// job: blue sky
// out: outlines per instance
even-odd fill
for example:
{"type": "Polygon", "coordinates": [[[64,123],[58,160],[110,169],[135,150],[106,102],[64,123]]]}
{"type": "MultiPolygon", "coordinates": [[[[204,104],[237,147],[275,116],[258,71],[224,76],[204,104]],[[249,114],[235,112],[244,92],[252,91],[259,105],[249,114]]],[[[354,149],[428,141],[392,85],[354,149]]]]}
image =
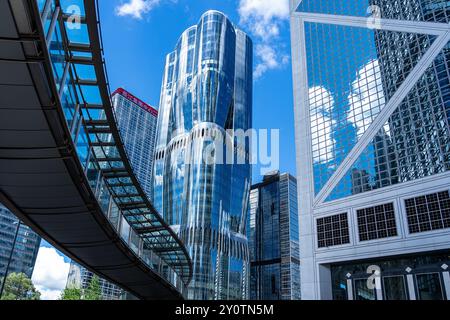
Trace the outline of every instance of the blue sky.
{"type": "MultiPolygon", "coordinates": [[[[295,155],[291,68],[290,61],[290,42],[288,12],[288,0],[282,0],[139,0],[109,0],[100,2],[100,12],[104,46],[111,90],[117,87],[123,87],[151,105],[157,106],[159,102],[161,84],[166,54],[172,51],[181,33],[188,27],[197,23],[203,12],[212,9],[222,11],[240,28],[250,35],[254,43],[254,67],[256,77],[254,81],[253,128],[280,129],[280,170],[295,174],[295,155]]],[[[257,166],[253,171],[253,179],[255,183],[260,180],[260,171],[257,166]]]]}

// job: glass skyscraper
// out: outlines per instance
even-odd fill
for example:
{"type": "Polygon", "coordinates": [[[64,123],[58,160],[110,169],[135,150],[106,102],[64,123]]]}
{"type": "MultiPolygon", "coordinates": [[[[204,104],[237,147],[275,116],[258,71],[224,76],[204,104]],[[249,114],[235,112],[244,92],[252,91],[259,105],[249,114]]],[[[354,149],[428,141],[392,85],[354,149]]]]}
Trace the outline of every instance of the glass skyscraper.
{"type": "Polygon", "coordinates": [[[440,0],[353,0],[349,1],[299,0],[291,1],[295,115],[297,142],[297,158],[300,212],[300,247],[302,266],[302,299],[450,299],[450,278],[448,268],[450,260],[450,50],[449,41],[450,3],[440,0]]]}
{"type": "MultiPolygon", "coordinates": [[[[66,287],[69,288],[87,289],[94,276],[94,274],[85,268],[76,263],[72,261],[70,265],[68,277],[66,287]]],[[[126,296],[126,292],[119,287],[105,280],[106,279],[99,278],[100,287],[101,291],[101,300],[121,300],[126,296]]]]}
{"type": "MultiPolygon", "coordinates": [[[[152,200],[152,172],[156,130],[158,114],[157,110],[121,87],[112,93],[112,102],[117,123],[121,138],[135,174],[147,196],[152,200]]],[[[73,286],[84,289],[88,287],[91,280],[94,274],[82,266],[72,262],[67,282],[67,286],[73,286]]],[[[107,300],[116,300],[131,296],[120,288],[104,279],[100,279],[100,285],[102,293],[102,299],[107,300]]]]}
{"type": "Polygon", "coordinates": [[[38,251],[40,246],[41,238],[27,226],[25,225],[11,212],[7,208],[0,204],[0,286],[3,281],[6,274],[17,273],[24,273],[27,277],[31,278],[34,268],[38,251]]]}
{"type": "Polygon", "coordinates": [[[113,106],[120,134],[135,174],[146,194],[151,200],[153,192],[152,179],[153,160],[158,114],[157,110],[122,88],[118,88],[112,95],[113,106]]]}
{"type": "Polygon", "coordinates": [[[252,110],[252,43],[249,37],[231,23],[225,15],[216,11],[208,11],[201,18],[198,24],[189,28],[181,35],[174,51],[167,55],[161,95],[154,166],[154,204],[188,247],[193,263],[193,279],[190,284],[187,297],[191,299],[244,299],[248,297],[249,264],[246,231],[246,218],[251,181],[251,168],[249,162],[249,148],[244,139],[239,139],[236,134],[237,130],[245,131],[251,128],[252,110]]]}
{"type": "Polygon", "coordinates": [[[297,194],[296,179],[287,173],[274,172],[263,177],[263,181],[252,186],[250,196],[250,224],[248,236],[249,242],[251,270],[250,271],[250,300],[299,300],[301,296],[300,285],[300,266],[297,194]]]}

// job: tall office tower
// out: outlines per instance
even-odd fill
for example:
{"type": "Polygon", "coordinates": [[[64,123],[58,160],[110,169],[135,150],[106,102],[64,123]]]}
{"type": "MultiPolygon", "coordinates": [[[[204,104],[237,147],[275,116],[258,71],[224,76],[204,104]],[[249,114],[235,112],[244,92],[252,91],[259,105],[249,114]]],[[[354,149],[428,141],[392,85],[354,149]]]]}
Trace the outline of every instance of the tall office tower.
{"type": "MultiPolygon", "coordinates": [[[[66,285],[67,288],[72,288],[85,289],[89,287],[91,281],[94,276],[94,274],[78,264],[72,261],[70,265],[69,272],[66,285]]],[[[101,291],[101,300],[121,300],[125,297],[126,292],[119,287],[103,279],[99,278],[100,285],[101,291]]]]}
{"type": "MultiPolygon", "coordinates": [[[[149,105],[122,88],[118,88],[112,95],[113,106],[122,141],[126,150],[135,174],[145,192],[150,199],[152,199],[152,174],[154,150],[158,111],[149,105]]],[[[85,268],[75,263],[71,263],[67,284],[69,286],[74,286],[85,289],[89,284],[94,274],[85,268]]],[[[102,292],[102,299],[107,300],[116,300],[124,298],[127,295],[125,291],[104,279],[100,279],[100,285],[102,292]]]]}
{"type": "Polygon", "coordinates": [[[299,300],[301,296],[300,287],[300,269],[298,216],[296,179],[287,173],[275,172],[265,175],[262,182],[252,186],[250,196],[250,227],[248,233],[251,265],[250,274],[250,300],[299,300]]]}
{"type": "Polygon", "coordinates": [[[154,204],[188,247],[193,263],[193,278],[188,289],[188,299],[243,299],[248,297],[248,245],[246,235],[246,218],[251,180],[251,168],[249,162],[249,146],[235,134],[251,128],[252,110],[252,42],[247,35],[233,26],[226,16],[216,11],[208,11],[201,18],[198,25],[190,27],[182,34],[174,51],[167,55],[162,87],[154,168],[154,204]]]}
{"type": "Polygon", "coordinates": [[[15,215],[2,205],[0,203],[0,286],[4,279],[6,274],[17,273],[23,273],[27,275],[31,279],[40,245],[41,238],[27,226],[17,219],[15,215]]]}
{"type": "Polygon", "coordinates": [[[152,175],[154,150],[158,113],[157,110],[125,90],[119,87],[112,95],[113,108],[114,108],[116,119],[120,134],[135,174],[145,192],[151,200],[153,196],[152,175]]]}
{"type": "Polygon", "coordinates": [[[291,0],[291,21],[299,198],[302,299],[450,299],[450,125],[450,50],[449,41],[450,3],[439,0],[367,0],[291,0]]]}

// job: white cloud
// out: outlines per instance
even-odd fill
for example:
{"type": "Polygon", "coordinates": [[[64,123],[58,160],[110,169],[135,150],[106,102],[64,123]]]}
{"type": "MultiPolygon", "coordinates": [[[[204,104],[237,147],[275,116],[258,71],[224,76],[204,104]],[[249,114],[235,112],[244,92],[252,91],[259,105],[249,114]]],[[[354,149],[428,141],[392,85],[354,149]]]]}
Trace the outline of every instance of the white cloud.
{"type": "Polygon", "coordinates": [[[32,276],[32,280],[37,289],[41,292],[41,300],[54,300],[59,298],[61,291],[65,288],[70,265],[69,263],[65,262],[63,257],[54,248],[42,247],[39,250],[34,271],[32,276]]]}
{"type": "Polygon", "coordinates": [[[131,16],[131,17],[139,20],[143,18],[143,15],[151,11],[155,7],[160,4],[160,0],[129,0],[129,1],[120,5],[116,9],[116,14],[120,16],[131,16]]]}
{"type": "Polygon", "coordinates": [[[288,19],[289,15],[289,0],[241,0],[239,6],[238,11],[242,22],[248,24],[254,34],[266,40],[272,37],[279,35],[279,31],[281,20],[288,19]]]}
{"type": "Polygon", "coordinates": [[[332,127],[335,123],[331,117],[331,113],[334,106],[334,100],[330,91],[321,86],[317,86],[309,88],[309,99],[312,136],[312,142],[313,162],[328,162],[332,160],[335,141],[331,138],[332,127]]]}
{"type": "Polygon", "coordinates": [[[357,130],[357,136],[360,137],[367,129],[378,114],[385,104],[385,99],[381,77],[380,68],[378,60],[371,60],[362,67],[357,73],[356,79],[352,83],[351,91],[348,97],[350,108],[347,114],[348,121],[352,123],[357,130]]]}
{"type": "Polygon", "coordinates": [[[279,68],[289,62],[289,56],[276,50],[276,41],[280,34],[280,29],[289,17],[289,0],[240,0],[238,10],[241,24],[247,26],[254,37],[254,42],[259,44],[256,45],[256,57],[258,58],[254,74],[256,79],[260,77],[267,71],[279,68]]]}
{"type": "Polygon", "coordinates": [[[285,64],[289,61],[289,57],[286,55],[281,55],[276,52],[270,45],[264,44],[258,44],[256,47],[256,55],[260,61],[257,65],[255,69],[254,74],[255,78],[259,78],[268,70],[280,68],[281,66],[285,64]]]}

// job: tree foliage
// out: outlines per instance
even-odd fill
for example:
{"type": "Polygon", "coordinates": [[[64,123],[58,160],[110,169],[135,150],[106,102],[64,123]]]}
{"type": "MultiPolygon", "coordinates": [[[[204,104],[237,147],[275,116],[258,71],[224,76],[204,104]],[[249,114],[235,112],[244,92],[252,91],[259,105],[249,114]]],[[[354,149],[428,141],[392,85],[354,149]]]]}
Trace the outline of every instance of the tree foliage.
{"type": "Polygon", "coordinates": [[[12,273],[7,276],[2,297],[1,296],[1,300],[40,300],[41,293],[35,288],[30,278],[29,278],[23,273],[12,273]]]}
{"type": "Polygon", "coordinates": [[[100,284],[100,280],[98,276],[94,275],[91,280],[88,287],[86,289],[84,293],[84,300],[101,300],[101,296],[102,294],[100,284]]]}
{"type": "Polygon", "coordinates": [[[80,288],[70,287],[65,288],[61,295],[60,300],[102,300],[102,293],[100,284],[100,280],[95,274],[91,280],[87,288],[83,289],[80,288]]]}
{"type": "Polygon", "coordinates": [[[61,294],[61,300],[81,300],[82,296],[82,290],[78,288],[65,288],[61,294]]]}

